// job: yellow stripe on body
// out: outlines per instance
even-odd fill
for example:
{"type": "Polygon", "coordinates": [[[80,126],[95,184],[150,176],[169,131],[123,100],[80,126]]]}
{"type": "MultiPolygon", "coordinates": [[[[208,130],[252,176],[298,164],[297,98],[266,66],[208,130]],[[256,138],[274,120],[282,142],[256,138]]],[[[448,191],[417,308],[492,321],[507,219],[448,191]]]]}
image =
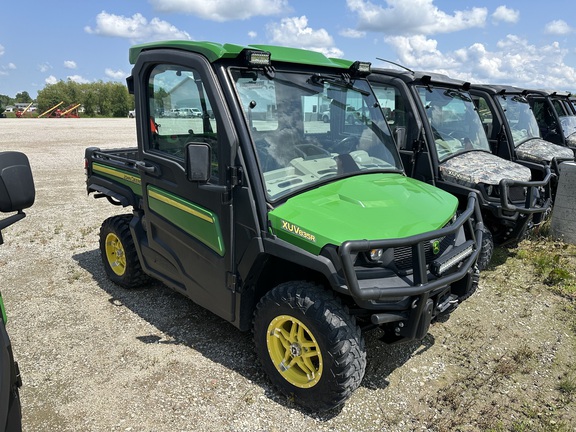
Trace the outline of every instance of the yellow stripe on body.
{"type": "Polygon", "coordinates": [[[172,206],[178,209],[186,212],[205,221],[213,224],[214,222],[213,218],[202,213],[190,207],[175,200],[157,192],[152,190],[149,191],[149,196],[160,201],[164,203],[172,206]]]}

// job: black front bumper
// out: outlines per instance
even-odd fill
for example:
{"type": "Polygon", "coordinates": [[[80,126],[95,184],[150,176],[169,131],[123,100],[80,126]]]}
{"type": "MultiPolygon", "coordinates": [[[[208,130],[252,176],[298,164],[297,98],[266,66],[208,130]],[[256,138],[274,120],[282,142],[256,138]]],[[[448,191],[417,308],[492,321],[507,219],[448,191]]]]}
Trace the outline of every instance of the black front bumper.
{"type": "Polygon", "coordinates": [[[381,300],[392,299],[405,296],[418,296],[451,284],[465,277],[475,265],[482,243],[483,223],[477,200],[476,194],[472,193],[468,196],[468,202],[466,210],[460,214],[456,221],[449,226],[433,231],[409,237],[397,239],[348,241],[343,243],[338,251],[342,264],[346,285],[342,290],[347,291],[353,298],[359,302],[370,300],[381,300]],[[354,259],[358,253],[365,252],[375,249],[387,249],[408,246],[412,248],[412,271],[410,276],[385,277],[377,279],[359,279],[354,264],[354,259]],[[434,263],[429,266],[426,262],[425,255],[425,243],[438,238],[454,234],[465,224],[469,224],[473,237],[455,248],[437,258],[434,263]],[[455,263],[447,269],[450,271],[432,273],[433,267],[441,265],[451,258],[455,263]],[[464,254],[465,249],[471,249],[470,254],[464,254]],[[462,253],[462,259],[458,258],[458,253],[462,253]]]}

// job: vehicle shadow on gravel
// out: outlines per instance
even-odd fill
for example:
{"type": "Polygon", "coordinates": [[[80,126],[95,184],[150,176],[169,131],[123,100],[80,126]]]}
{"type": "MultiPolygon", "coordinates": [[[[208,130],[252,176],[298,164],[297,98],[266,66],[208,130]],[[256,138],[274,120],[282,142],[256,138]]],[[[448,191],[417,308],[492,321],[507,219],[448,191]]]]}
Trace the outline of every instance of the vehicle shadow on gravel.
{"type": "MultiPolygon", "coordinates": [[[[99,250],[96,249],[73,255],[73,259],[85,270],[90,273],[100,288],[110,296],[108,300],[115,307],[128,309],[159,330],[153,334],[145,334],[135,337],[143,344],[174,344],[183,345],[197,351],[205,357],[239,374],[264,389],[267,397],[288,408],[298,410],[321,421],[327,421],[339,414],[342,406],[320,414],[307,412],[275,390],[262,371],[254,351],[251,332],[242,332],[231,324],[203,308],[179,293],[152,279],[146,287],[135,289],[126,289],[114,284],[107,278],[102,264],[99,250]]],[[[392,346],[387,345],[380,341],[378,331],[366,333],[367,369],[361,386],[371,390],[385,389],[389,384],[387,376],[414,356],[422,353],[434,344],[433,338],[429,334],[423,341],[392,346]]]]}

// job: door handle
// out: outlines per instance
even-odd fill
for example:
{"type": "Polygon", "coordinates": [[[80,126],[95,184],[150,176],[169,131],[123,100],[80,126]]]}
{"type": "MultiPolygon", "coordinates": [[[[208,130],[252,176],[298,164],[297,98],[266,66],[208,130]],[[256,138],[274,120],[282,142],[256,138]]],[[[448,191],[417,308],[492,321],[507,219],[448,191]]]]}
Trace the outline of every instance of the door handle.
{"type": "Polygon", "coordinates": [[[156,174],[158,170],[156,166],[152,165],[147,165],[145,162],[141,161],[137,161],[136,164],[137,169],[145,172],[149,174],[156,174]]]}

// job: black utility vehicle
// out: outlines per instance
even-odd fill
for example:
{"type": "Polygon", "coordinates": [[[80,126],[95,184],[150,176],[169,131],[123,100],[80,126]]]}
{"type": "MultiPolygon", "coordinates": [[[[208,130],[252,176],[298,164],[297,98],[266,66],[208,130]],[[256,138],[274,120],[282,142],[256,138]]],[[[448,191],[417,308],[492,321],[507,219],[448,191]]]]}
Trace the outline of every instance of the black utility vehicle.
{"type": "Polygon", "coordinates": [[[533,109],[542,136],[545,140],[571,148],[576,153],[576,108],[572,102],[571,97],[571,93],[563,92],[528,89],[525,92],[528,100],[533,109]]]}
{"type": "Polygon", "coordinates": [[[533,215],[546,212],[550,207],[550,173],[534,180],[528,168],[492,154],[487,137],[469,92],[470,84],[441,74],[393,69],[373,69],[369,78],[383,111],[389,113],[388,120],[395,137],[407,173],[412,177],[437,186],[457,196],[463,209],[469,193],[474,192],[478,197],[486,229],[482,251],[478,264],[481,269],[487,266],[492,256],[493,242],[502,245],[522,239],[533,223],[533,215]]]}
{"type": "Polygon", "coordinates": [[[574,153],[569,148],[544,140],[541,135],[537,120],[526,97],[526,91],[518,87],[499,85],[473,85],[469,88],[487,135],[492,152],[505,159],[517,162],[531,169],[533,179],[538,180],[544,179],[548,174],[548,167],[554,175],[551,180],[552,197],[554,195],[560,173],[560,163],[574,160],[574,153]]]}

